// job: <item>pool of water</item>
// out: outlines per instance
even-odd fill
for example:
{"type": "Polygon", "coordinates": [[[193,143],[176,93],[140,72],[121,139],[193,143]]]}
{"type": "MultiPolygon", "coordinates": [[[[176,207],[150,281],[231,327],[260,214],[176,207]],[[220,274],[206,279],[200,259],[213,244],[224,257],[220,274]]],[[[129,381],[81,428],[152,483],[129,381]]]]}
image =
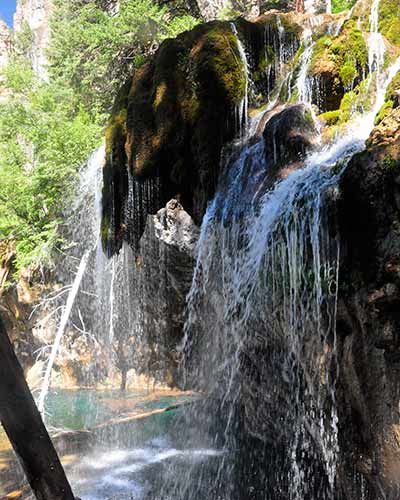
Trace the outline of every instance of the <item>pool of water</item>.
{"type": "Polygon", "coordinates": [[[90,389],[86,390],[55,390],[50,392],[46,402],[46,423],[49,428],[75,430],[88,429],[117,417],[137,413],[137,414],[167,407],[174,404],[189,401],[192,397],[188,395],[165,391],[151,392],[142,391],[121,393],[120,391],[98,391],[90,389]]]}
{"type": "MultiPolygon", "coordinates": [[[[57,390],[50,393],[47,401],[46,416],[47,426],[54,431],[62,429],[53,439],[75,494],[83,500],[147,500],[161,482],[167,468],[171,466],[182,468],[218,459],[223,453],[219,450],[201,446],[189,448],[179,434],[179,418],[183,409],[179,408],[162,413],[157,412],[168,407],[193,400],[193,395],[166,392],[150,393],[140,391],[123,394],[117,391],[76,390],[57,390]]],[[[4,450],[0,455],[3,465],[0,469],[0,499],[12,494],[11,498],[27,499],[31,497],[21,468],[9,450],[4,450]]]]}
{"type": "Polygon", "coordinates": [[[98,449],[78,460],[68,471],[68,476],[75,494],[83,500],[143,500],[149,498],[159,486],[165,472],[167,468],[172,466],[184,469],[190,466],[196,466],[212,459],[216,459],[223,453],[215,449],[201,448],[192,449],[176,448],[169,436],[158,436],[148,441],[139,447],[123,449],[119,448],[102,450],[98,449]]]}

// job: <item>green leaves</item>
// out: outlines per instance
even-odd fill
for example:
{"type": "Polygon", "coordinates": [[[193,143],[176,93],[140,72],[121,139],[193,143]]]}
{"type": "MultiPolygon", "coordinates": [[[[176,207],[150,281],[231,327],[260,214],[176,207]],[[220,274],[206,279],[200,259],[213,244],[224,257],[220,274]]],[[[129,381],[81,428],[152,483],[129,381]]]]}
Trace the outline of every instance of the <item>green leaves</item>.
{"type": "Polygon", "coordinates": [[[5,73],[13,78],[6,78],[9,92],[9,98],[0,104],[0,239],[16,240],[16,256],[15,265],[18,270],[29,265],[50,264],[52,248],[59,238],[58,227],[63,205],[67,202],[71,193],[78,166],[82,164],[100,140],[102,132],[101,127],[93,123],[88,113],[81,107],[72,91],[61,87],[56,83],[47,83],[36,80],[23,61],[14,61],[5,73]],[[24,81],[29,81],[29,87],[18,83],[24,81]]]}
{"type": "Polygon", "coordinates": [[[134,68],[140,66],[149,52],[163,39],[176,36],[180,33],[195,26],[198,21],[189,15],[171,18],[165,8],[160,8],[154,0],[121,0],[118,13],[111,15],[103,10],[96,1],[78,2],[67,2],[55,0],[55,12],[52,22],[52,44],[48,52],[50,63],[50,73],[53,79],[61,81],[79,95],[81,103],[93,113],[93,118],[100,122],[104,121],[105,116],[110,112],[115,94],[123,82],[131,75],[134,68]]]}
{"type": "Polygon", "coordinates": [[[32,33],[26,23],[14,43],[15,51],[14,57],[1,76],[8,97],[0,103],[0,239],[15,240],[16,252],[15,266],[18,270],[26,266],[51,265],[53,248],[60,244],[59,228],[62,221],[62,211],[71,196],[78,168],[100,142],[117,90],[135,68],[144,63],[147,56],[164,38],[177,36],[181,32],[191,28],[198,22],[190,16],[172,17],[153,0],[121,0],[119,12],[112,14],[104,10],[98,0],[54,0],[51,24],[51,44],[48,50],[50,82],[38,80],[31,67],[29,58],[32,47],[32,33]]]}

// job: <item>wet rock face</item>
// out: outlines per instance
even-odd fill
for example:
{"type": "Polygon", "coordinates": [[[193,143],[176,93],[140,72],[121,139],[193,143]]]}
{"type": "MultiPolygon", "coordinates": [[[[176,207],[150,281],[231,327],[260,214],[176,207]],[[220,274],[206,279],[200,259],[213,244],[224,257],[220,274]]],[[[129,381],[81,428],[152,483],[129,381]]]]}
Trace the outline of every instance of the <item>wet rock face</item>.
{"type": "Polygon", "coordinates": [[[270,118],[265,127],[263,134],[265,145],[265,152],[267,165],[275,165],[275,170],[281,166],[289,166],[293,163],[301,164],[305,156],[316,144],[318,134],[310,108],[305,105],[301,104],[287,107],[270,118]]]}
{"type": "MultiPolygon", "coordinates": [[[[245,78],[244,65],[240,57],[237,41],[229,23],[217,22],[203,25],[163,43],[153,59],[136,72],[132,81],[125,87],[120,95],[107,131],[107,163],[104,173],[103,210],[103,242],[108,253],[119,250],[124,239],[132,243],[124,227],[124,215],[122,211],[128,191],[128,168],[137,182],[144,183],[149,179],[158,179],[160,198],[144,211],[153,214],[173,197],[178,197],[197,223],[201,221],[208,199],[213,195],[218,176],[220,152],[224,143],[234,138],[235,130],[234,112],[245,94],[245,78]],[[114,212],[117,219],[111,220],[114,212]]],[[[144,231],[145,212],[136,231],[134,247],[144,231]]]]}
{"type": "Polygon", "coordinates": [[[340,430],[343,449],[349,452],[343,461],[367,479],[368,499],[398,499],[400,492],[400,441],[399,437],[400,365],[400,189],[400,113],[398,109],[387,116],[371,134],[366,151],[353,157],[341,181],[342,198],[339,205],[339,227],[343,245],[342,252],[340,297],[338,315],[339,362],[341,375],[339,389],[339,422],[346,423],[340,430]]]}
{"type": "Polygon", "coordinates": [[[173,386],[179,385],[179,377],[177,371],[177,363],[176,350],[183,337],[184,311],[186,300],[186,296],[190,289],[195,261],[195,248],[199,235],[199,229],[188,214],[177,200],[173,199],[155,215],[148,217],[145,231],[141,240],[140,255],[138,259],[138,278],[141,288],[141,301],[144,307],[147,320],[144,324],[144,334],[152,352],[149,365],[153,374],[159,373],[160,378],[173,386]]]}
{"type": "Polygon", "coordinates": [[[254,18],[271,10],[276,9],[282,12],[288,12],[294,10],[295,6],[295,2],[288,0],[197,0],[198,7],[204,20],[210,20],[217,19],[222,14],[226,14],[232,16],[239,14],[249,19],[254,18]]]}
{"type": "MultiPolygon", "coordinates": [[[[230,22],[217,21],[204,24],[171,40],[166,40],[151,60],[136,72],[132,79],[125,84],[117,98],[112,116],[106,133],[107,148],[107,160],[104,175],[102,238],[105,251],[110,255],[118,251],[126,240],[135,250],[143,232],[147,214],[153,214],[173,197],[178,199],[197,224],[201,223],[208,202],[214,195],[219,176],[222,147],[239,134],[244,116],[244,104],[248,89],[246,66],[235,30],[250,56],[248,57],[249,71],[257,76],[255,86],[258,100],[267,97],[278,76],[272,71],[265,71],[266,67],[273,69],[278,58],[287,61],[293,56],[300,44],[300,27],[283,16],[272,13],[253,22],[242,19],[237,20],[235,29],[230,22]],[[130,207],[135,214],[140,211],[133,223],[125,207],[129,204],[129,171],[135,182],[141,184],[139,191],[149,192],[144,184],[153,179],[157,183],[159,196],[147,200],[146,195],[139,195],[139,209],[130,207]],[[132,223],[136,225],[133,238],[129,228],[132,223]],[[269,49],[268,62],[265,49],[266,36],[269,49]],[[281,40],[286,50],[279,46],[281,40]]],[[[250,95],[250,101],[257,99],[250,95]]]]}

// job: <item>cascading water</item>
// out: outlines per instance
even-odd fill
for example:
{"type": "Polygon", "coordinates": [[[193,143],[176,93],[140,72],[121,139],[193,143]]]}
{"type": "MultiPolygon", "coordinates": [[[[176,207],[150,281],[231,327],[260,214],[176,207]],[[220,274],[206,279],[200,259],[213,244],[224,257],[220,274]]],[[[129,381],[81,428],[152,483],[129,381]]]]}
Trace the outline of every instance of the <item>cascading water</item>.
{"type": "MultiPolygon", "coordinates": [[[[336,323],[340,244],[335,225],[335,205],[341,173],[352,156],[363,149],[391,79],[400,69],[400,58],[385,72],[383,64],[383,40],[378,31],[379,1],[374,1],[371,16],[371,33],[368,40],[370,71],[376,73],[376,97],[372,110],[355,118],[334,142],[316,149],[289,165],[280,164],[276,147],[273,162],[267,154],[265,141],[256,134],[263,114],[248,120],[250,64],[236,27],[232,25],[246,77],[245,96],[237,111],[238,140],[224,151],[218,190],[203,219],[187,306],[183,340],[178,353],[183,365],[180,384],[198,392],[201,397],[185,409],[172,430],[168,424],[131,429],[128,425],[97,428],[88,451],[67,471],[76,493],[84,500],[110,499],[197,500],[337,500],[337,470],[340,453],[336,402],[337,366],[336,323]]],[[[71,209],[71,241],[75,242],[59,281],[71,284],[80,257],[89,250],[89,263],[70,321],[71,330],[85,338],[94,353],[81,381],[89,385],[118,373],[124,386],[129,369],[155,375],[166,371],[162,361],[170,354],[171,347],[163,344],[167,324],[176,320],[176,310],[167,311],[170,295],[182,296],[181,290],[172,288],[169,276],[175,263],[160,242],[151,237],[153,231],[166,229],[167,219],[146,218],[147,211],[159,194],[160,186],[156,178],[140,183],[127,171],[127,197],[121,214],[128,238],[117,255],[107,259],[100,243],[102,173],[105,150],[101,147],[91,158],[82,175],[77,202],[71,209]],[[139,246],[143,227],[147,227],[139,246]]],[[[275,59],[267,64],[267,97],[272,87],[276,91],[265,114],[282,111],[283,106],[275,107],[284,83],[290,96],[292,73],[285,74],[295,45],[285,45],[285,29],[278,15],[275,28],[265,32],[266,43],[274,47],[275,59]]],[[[314,46],[310,32],[306,28],[296,81],[297,102],[312,105],[312,84],[308,76],[314,46]]],[[[363,498],[363,481],[357,498],[363,498]]],[[[310,23],[321,23],[318,15],[310,23]]]]}
{"type": "Polygon", "coordinates": [[[376,71],[377,75],[377,80],[379,80],[381,71],[384,61],[384,57],[386,49],[384,40],[378,28],[379,18],[379,10],[380,0],[373,0],[371,8],[371,13],[369,18],[370,26],[370,32],[367,43],[368,43],[368,61],[369,69],[371,73],[376,71]]]}
{"type": "Polygon", "coordinates": [[[232,21],[231,26],[232,31],[236,37],[237,41],[238,51],[244,68],[245,76],[245,85],[244,96],[236,111],[236,117],[237,123],[236,130],[238,130],[240,137],[247,133],[246,132],[248,116],[249,92],[249,67],[246,54],[245,49],[240,39],[236,25],[232,21]]]}
{"type": "MultiPolygon", "coordinates": [[[[218,462],[200,470],[194,465],[182,472],[174,466],[169,470],[161,493],[153,498],[192,500],[205,497],[212,499],[259,499],[328,500],[337,498],[336,483],[339,448],[338,439],[338,418],[335,405],[338,368],[336,361],[336,316],[338,285],[339,241],[333,224],[338,181],[350,158],[363,149],[390,81],[400,68],[400,58],[389,69],[380,80],[372,111],[360,115],[335,142],[308,156],[302,167],[270,188],[275,166],[267,164],[263,142],[245,141],[241,147],[235,146],[225,161],[217,193],[203,220],[192,287],[188,299],[188,310],[182,351],[185,382],[206,395],[204,401],[187,411],[180,428],[191,429],[190,440],[218,446],[222,453],[218,462]]],[[[365,485],[361,480],[359,498],[363,498],[365,485]]]]}

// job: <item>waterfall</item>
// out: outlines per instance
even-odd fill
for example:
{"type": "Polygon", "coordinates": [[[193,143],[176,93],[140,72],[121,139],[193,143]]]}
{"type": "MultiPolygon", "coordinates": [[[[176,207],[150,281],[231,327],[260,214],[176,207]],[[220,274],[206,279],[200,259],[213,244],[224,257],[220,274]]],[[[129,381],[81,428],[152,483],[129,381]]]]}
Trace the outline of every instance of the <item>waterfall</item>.
{"type": "Polygon", "coordinates": [[[249,83],[250,75],[246,52],[242,42],[241,41],[235,24],[231,21],[231,28],[237,40],[237,44],[238,50],[245,72],[245,87],[244,96],[236,111],[236,116],[237,124],[236,128],[239,132],[240,137],[244,136],[246,132],[248,116],[249,96],[249,83]]]}
{"type": "Polygon", "coordinates": [[[371,7],[371,11],[369,19],[370,25],[370,33],[367,40],[368,48],[368,65],[371,73],[376,72],[377,88],[379,89],[381,70],[384,62],[384,58],[386,50],[385,43],[383,37],[379,31],[379,10],[380,0],[373,0],[371,7]]]}
{"type": "MultiPolygon", "coordinates": [[[[71,316],[61,324],[88,341],[94,352],[83,381],[89,385],[120,374],[123,387],[129,369],[164,380],[169,373],[166,359],[176,354],[180,361],[179,386],[195,391],[199,398],[183,410],[170,436],[157,436],[152,443],[128,451],[133,439],[124,428],[120,433],[106,430],[95,437],[112,439],[113,452],[91,452],[91,469],[99,468],[107,497],[161,500],[261,500],[336,500],[340,457],[337,401],[338,353],[336,330],[339,284],[340,238],[336,225],[335,205],[339,196],[338,182],[350,159],[364,148],[390,81],[400,69],[400,57],[386,72],[383,65],[384,41],[378,30],[379,0],[374,0],[370,16],[371,30],[368,40],[370,72],[375,74],[373,110],[355,117],[333,142],[313,144],[312,151],[283,166],[275,146],[274,162],[267,154],[266,142],[260,132],[261,120],[285,109],[278,100],[285,84],[290,97],[292,76],[297,94],[297,102],[309,105],[312,119],[312,80],[308,76],[314,48],[311,27],[322,22],[320,16],[313,17],[304,31],[298,74],[288,63],[296,45],[288,45],[281,16],[265,30],[265,39],[274,49],[274,58],[267,63],[268,91],[275,89],[274,96],[259,115],[249,118],[250,68],[252,62],[233,22],[230,26],[237,40],[237,49],[246,74],[245,94],[236,111],[236,127],[240,140],[226,146],[223,152],[217,190],[204,215],[194,258],[191,247],[186,259],[163,243],[163,230],[172,241],[167,214],[178,202],[166,207],[167,216],[151,216],[159,203],[161,186],[159,178],[138,181],[127,169],[121,213],[113,205],[109,230],[120,251],[109,259],[102,250],[101,234],[104,146],[97,150],[82,170],[76,200],[68,214],[70,247],[66,251],[64,267],[59,272],[61,284],[70,284],[82,255],[87,263],[75,304],[70,303],[71,316]],[[195,264],[189,294],[174,285],[195,264]],[[177,350],[169,338],[181,336],[184,316],[183,338],[177,350]],[[185,304],[181,311],[172,300],[185,304]]],[[[87,499],[102,498],[103,490],[79,484],[87,499]]],[[[316,11],[316,2],[309,1],[307,11],[316,11]]],[[[360,494],[363,499],[364,480],[360,481],[360,494]]],[[[82,469],[89,468],[86,457],[82,469]]]]}
{"type": "Polygon", "coordinates": [[[308,72],[314,48],[314,44],[305,39],[305,47],[304,51],[301,56],[300,61],[300,69],[298,77],[296,84],[298,95],[298,102],[306,103],[311,105],[312,92],[312,88],[310,79],[308,77],[308,72]]]}
{"type": "Polygon", "coordinates": [[[376,97],[374,111],[359,116],[334,143],[310,154],[302,167],[271,186],[272,166],[267,164],[263,141],[248,141],[225,156],[218,190],[203,220],[191,290],[188,296],[187,317],[181,350],[186,384],[205,394],[204,402],[187,411],[178,429],[191,429],[189,436],[182,434],[195,443],[218,446],[221,451],[220,461],[200,470],[195,465],[182,471],[175,466],[170,466],[160,498],[198,499],[205,495],[211,499],[270,498],[268,492],[275,492],[273,498],[294,500],[335,499],[338,455],[338,416],[336,410],[336,387],[338,372],[336,345],[336,319],[339,265],[339,236],[335,230],[333,206],[338,195],[338,181],[350,158],[365,147],[365,141],[373,127],[373,119],[391,79],[400,67],[399,59],[389,70],[376,97]]]}

